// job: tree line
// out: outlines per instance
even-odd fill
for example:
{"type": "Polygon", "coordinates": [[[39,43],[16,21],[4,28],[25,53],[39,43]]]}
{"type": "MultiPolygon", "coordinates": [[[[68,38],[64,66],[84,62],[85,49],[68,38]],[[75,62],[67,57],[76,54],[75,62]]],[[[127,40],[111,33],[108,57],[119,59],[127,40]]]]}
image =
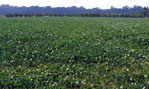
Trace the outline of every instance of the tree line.
{"type": "Polygon", "coordinates": [[[107,9],[103,9],[97,8],[87,9],[83,7],[78,7],[74,6],[70,7],[54,7],[54,8],[50,6],[43,7],[35,6],[26,7],[24,6],[19,7],[17,6],[4,5],[0,5],[0,14],[3,15],[7,14],[8,13],[26,13],[31,12],[29,13],[37,14],[41,12],[44,13],[52,13],[63,14],[70,13],[68,14],[75,13],[133,13],[137,12],[142,11],[144,7],[135,5],[133,7],[125,6],[121,8],[116,8],[112,6],[110,7],[112,8],[107,9]]]}
{"type": "Polygon", "coordinates": [[[9,13],[4,16],[9,17],[34,17],[32,16],[37,17],[41,17],[45,16],[54,17],[65,17],[63,16],[70,17],[139,17],[137,18],[149,17],[149,9],[147,8],[143,8],[145,9],[141,11],[136,13],[77,13],[63,14],[49,13],[39,13],[35,14],[31,13],[9,13]]]}

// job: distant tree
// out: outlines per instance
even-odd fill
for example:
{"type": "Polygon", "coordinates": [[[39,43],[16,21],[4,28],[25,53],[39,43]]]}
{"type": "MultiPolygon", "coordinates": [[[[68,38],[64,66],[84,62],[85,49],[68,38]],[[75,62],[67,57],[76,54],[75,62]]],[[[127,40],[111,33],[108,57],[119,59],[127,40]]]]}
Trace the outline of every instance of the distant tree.
{"type": "Polygon", "coordinates": [[[145,10],[149,10],[149,8],[147,7],[142,8],[145,10]]]}

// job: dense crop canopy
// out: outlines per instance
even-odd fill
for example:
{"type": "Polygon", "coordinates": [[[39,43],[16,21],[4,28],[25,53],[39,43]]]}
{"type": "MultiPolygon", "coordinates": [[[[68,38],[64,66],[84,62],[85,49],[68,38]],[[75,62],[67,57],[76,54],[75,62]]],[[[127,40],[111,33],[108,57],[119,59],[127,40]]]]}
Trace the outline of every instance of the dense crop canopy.
{"type": "Polygon", "coordinates": [[[128,18],[130,19],[118,18],[70,18],[66,17],[56,18],[53,17],[49,18],[48,17],[38,18],[33,17],[31,18],[0,18],[0,88],[49,88],[53,87],[61,89],[62,88],[100,88],[104,87],[111,88],[111,87],[118,88],[145,88],[149,87],[149,70],[148,72],[149,64],[149,19],[136,19],[128,18]]]}

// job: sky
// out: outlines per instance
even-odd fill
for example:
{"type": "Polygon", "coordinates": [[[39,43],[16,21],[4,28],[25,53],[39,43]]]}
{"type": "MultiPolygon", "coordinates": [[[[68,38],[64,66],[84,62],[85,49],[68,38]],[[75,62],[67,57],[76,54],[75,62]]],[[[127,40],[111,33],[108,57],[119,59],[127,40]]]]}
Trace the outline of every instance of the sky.
{"type": "Polygon", "coordinates": [[[8,4],[14,6],[38,6],[36,5],[40,6],[44,6],[59,7],[69,7],[77,5],[75,6],[80,7],[82,6],[86,8],[95,8],[108,9],[112,6],[117,7],[115,8],[120,8],[127,5],[127,6],[132,7],[135,5],[142,6],[149,6],[149,0],[76,0],[76,2],[75,4],[75,0],[0,0],[0,5],[4,4],[8,4]]]}

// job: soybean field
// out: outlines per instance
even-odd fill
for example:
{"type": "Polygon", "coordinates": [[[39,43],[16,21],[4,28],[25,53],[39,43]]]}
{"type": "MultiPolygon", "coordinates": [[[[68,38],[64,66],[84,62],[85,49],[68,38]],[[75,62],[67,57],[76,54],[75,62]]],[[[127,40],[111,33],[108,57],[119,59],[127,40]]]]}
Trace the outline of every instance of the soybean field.
{"type": "Polygon", "coordinates": [[[12,18],[0,17],[0,89],[11,89],[15,88],[20,89],[24,88],[29,89],[35,88],[36,89],[73,89],[107,89],[111,88],[126,89],[149,89],[149,18],[112,18],[74,17],[44,17],[12,18]]]}

